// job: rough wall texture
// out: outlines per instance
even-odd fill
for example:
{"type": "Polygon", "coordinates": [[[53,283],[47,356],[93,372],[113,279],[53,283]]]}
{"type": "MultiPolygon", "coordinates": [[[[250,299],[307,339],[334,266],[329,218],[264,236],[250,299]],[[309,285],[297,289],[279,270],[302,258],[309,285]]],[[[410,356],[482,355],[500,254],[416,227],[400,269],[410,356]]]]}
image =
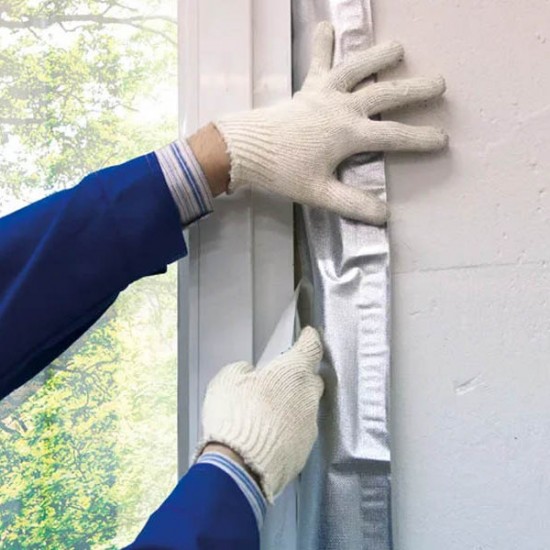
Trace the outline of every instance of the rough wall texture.
{"type": "Polygon", "coordinates": [[[550,1],[477,0],[440,2],[435,0],[373,0],[376,41],[394,38],[404,41],[408,58],[404,66],[384,78],[440,72],[446,76],[449,88],[446,100],[436,106],[395,113],[395,119],[408,122],[435,123],[447,128],[451,135],[451,150],[436,157],[390,156],[387,165],[392,217],[391,221],[394,296],[393,315],[393,427],[395,547],[399,550],[544,550],[550,548],[550,304],[550,1]]]}

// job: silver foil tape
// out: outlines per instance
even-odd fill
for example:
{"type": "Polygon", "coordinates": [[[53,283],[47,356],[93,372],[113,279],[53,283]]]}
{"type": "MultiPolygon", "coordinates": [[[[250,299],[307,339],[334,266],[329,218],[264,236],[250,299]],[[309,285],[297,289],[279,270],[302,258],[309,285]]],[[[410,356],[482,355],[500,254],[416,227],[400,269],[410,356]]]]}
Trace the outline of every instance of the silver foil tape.
{"type": "MultiPolygon", "coordinates": [[[[302,324],[310,323],[321,328],[327,350],[321,368],[327,386],[320,413],[320,437],[298,484],[297,547],[301,550],[347,549],[391,550],[390,457],[388,426],[389,364],[389,247],[386,231],[349,221],[318,209],[300,208],[297,213],[297,236],[301,274],[309,282],[310,296],[299,304],[302,324]]],[[[293,0],[293,70],[294,88],[299,89],[307,72],[312,31],[318,21],[329,20],[334,24],[336,34],[335,63],[339,63],[354,52],[372,45],[373,33],[370,0],[293,0]]],[[[376,191],[381,196],[385,195],[384,163],[380,155],[361,155],[340,166],[340,178],[348,184],[376,191]]]]}

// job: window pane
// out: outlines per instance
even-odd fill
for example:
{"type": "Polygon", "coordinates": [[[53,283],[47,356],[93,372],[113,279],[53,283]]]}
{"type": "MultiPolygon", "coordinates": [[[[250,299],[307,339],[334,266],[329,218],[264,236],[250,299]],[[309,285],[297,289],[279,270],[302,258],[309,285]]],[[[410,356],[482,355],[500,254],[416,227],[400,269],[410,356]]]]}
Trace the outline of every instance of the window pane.
{"type": "MultiPolygon", "coordinates": [[[[5,549],[59,549],[118,548],[132,540],[145,520],[172,488],[176,480],[176,273],[173,267],[165,275],[144,279],[127,290],[93,328],[45,371],[0,403],[0,548],[5,549]]],[[[0,211],[3,215],[50,193],[74,185],[87,173],[135,157],[169,141],[176,135],[176,0],[50,0],[7,0],[0,11],[0,211]]]]}

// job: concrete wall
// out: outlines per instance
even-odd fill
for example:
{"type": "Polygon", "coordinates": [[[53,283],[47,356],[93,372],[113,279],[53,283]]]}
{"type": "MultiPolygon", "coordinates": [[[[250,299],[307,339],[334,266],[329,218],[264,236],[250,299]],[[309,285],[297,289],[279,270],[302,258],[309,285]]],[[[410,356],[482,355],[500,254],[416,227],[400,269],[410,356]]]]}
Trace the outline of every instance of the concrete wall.
{"type": "Polygon", "coordinates": [[[384,78],[440,73],[447,77],[448,91],[445,102],[394,114],[399,121],[442,125],[451,133],[451,150],[436,157],[390,156],[387,165],[392,208],[393,278],[394,293],[393,370],[394,529],[397,550],[547,550],[550,544],[550,240],[550,2],[543,0],[516,1],[506,0],[374,0],[377,42],[394,37],[406,44],[406,64],[384,78]]]}

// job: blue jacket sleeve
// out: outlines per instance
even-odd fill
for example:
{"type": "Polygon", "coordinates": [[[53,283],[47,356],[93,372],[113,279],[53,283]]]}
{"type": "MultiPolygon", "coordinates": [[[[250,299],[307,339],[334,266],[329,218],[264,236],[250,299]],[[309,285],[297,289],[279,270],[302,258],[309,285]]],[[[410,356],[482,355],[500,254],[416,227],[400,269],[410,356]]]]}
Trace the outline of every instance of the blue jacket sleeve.
{"type": "Polygon", "coordinates": [[[231,477],[221,470],[211,464],[197,464],[182,478],[172,493],[160,507],[149,519],[136,540],[126,550],[258,550],[260,545],[258,527],[251,507],[246,498],[231,477]]]}
{"type": "MultiPolygon", "coordinates": [[[[124,288],[141,277],[164,271],[167,265],[186,254],[179,215],[155,155],[149,154],[119,166],[111,167],[89,175],[76,187],[53,195],[0,219],[0,399],[27,381],[65,350],[98,319],[124,288]]],[[[230,476],[212,465],[196,465],[180,482],[172,494],[151,518],[132,548],[147,549],[255,549],[259,548],[257,526],[250,504],[230,476]]]]}
{"type": "Polygon", "coordinates": [[[149,154],[120,165],[92,173],[74,188],[54,194],[0,220],[0,399],[27,381],[67,348],[98,319],[126,286],[144,276],[164,271],[167,264],[187,254],[178,214],[155,155],[149,154]]]}

